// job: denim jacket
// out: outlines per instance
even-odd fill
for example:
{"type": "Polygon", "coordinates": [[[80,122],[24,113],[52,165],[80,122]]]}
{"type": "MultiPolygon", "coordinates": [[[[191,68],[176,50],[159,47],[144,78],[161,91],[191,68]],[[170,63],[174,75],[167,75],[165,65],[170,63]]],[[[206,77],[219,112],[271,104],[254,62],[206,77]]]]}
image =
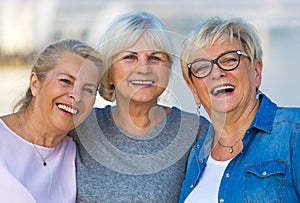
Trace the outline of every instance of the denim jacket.
{"type": "MultiPolygon", "coordinates": [[[[280,202],[289,203],[300,202],[300,108],[291,108],[277,107],[266,95],[261,95],[261,103],[253,122],[245,133],[243,140],[243,150],[232,159],[225,170],[219,187],[218,200],[220,203],[263,202],[280,202]]],[[[214,128],[211,126],[204,138],[199,141],[191,150],[188,161],[186,176],[182,186],[179,202],[183,202],[196,186],[206,166],[206,163],[210,152],[214,134],[214,128]]]]}

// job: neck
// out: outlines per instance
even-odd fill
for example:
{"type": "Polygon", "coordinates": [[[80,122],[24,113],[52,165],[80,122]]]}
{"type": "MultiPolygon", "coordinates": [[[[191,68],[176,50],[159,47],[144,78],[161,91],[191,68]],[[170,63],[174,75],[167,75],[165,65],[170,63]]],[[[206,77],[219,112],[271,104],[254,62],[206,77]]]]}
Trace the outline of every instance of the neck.
{"type": "Polygon", "coordinates": [[[253,121],[259,107],[259,101],[257,100],[256,99],[254,103],[253,101],[253,105],[249,105],[245,108],[235,111],[230,112],[222,113],[215,112],[211,114],[211,121],[214,127],[216,135],[218,135],[216,137],[220,138],[224,138],[229,137],[229,139],[233,139],[238,138],[245,133],[245,132],[249,127],[253,121]]]}
{"type": "Polygon", "coordinates": [[[259,101],[257,99],[252,105],[248,105],[246,108],[242,108],[241,110],[223,113],[219,113],[215,112],[210,115],[212,124],[214,126],[215,132],[214,141],[211,154],[214,159],[221,161],[229,160],[236,156],[243,148],[242,139],[246,131],[249,127],[253,121],[258,109],[259,105],[259,101]]]}
{"type": "Polygon", "coordinates": [[[129,105],[122,105],[118,104],[116,107],[112,108],[112,117],[115,122],[121,127],[128,132],[133,135],[139,136],[144,135],[147,133],[166,117],[166,112],[163,107],[159,106],[155,103],[153,106],[153,104],[149,105],[134,103],[129,103],[129,105]]]}
{"type": "Polygon", "coordinates": [[[58,132],[58,131],[51,128],[47,127],[47,124],[43,123],[44,119],[40,118],[36,115],[35,115],[28,110],[16,113],[19,118],[21,131],[23,132],[19,133],[19,135],[23,138],[32,143],[36,145],[38,145],[50,148],[54,147],[66,136],[67,132],[65,133],[58,132]]]}

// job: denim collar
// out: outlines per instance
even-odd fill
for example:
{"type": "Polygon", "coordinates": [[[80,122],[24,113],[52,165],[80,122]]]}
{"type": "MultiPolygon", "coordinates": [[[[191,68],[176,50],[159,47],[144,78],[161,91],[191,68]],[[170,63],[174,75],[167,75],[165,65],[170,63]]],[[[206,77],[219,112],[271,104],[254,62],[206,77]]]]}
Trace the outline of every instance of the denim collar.
{"type": "Polygon", "coordinates": [[[260,100],[261,98],[261,102],[260,105],[253,122],[252,123],[249,129],[250,129],[253,127],[254,127],[269,134],[271,132],[277,108],[277,105],[270,100],[267,96],[263,95],[261,95],[260,100]]]}
{"type": "MultiPolygon", "coordinates": [[[[252,123],[249,128],[250,129],[254,128],[265,132],[269,134],[271,132],[277,108],[277,105],[270,100],[266,95],[262,94],[261,94],[259,99],[261,100],[259,108],[252,123]]],[[[203,159],[207,158],[210,152],[213,142],[214,135],[215,133],[214,129],[212,125],[211,124],[206,135],[202,141],[200,141],[202,146],[201,150],[199,153],[199,157],[203,159]]]]}

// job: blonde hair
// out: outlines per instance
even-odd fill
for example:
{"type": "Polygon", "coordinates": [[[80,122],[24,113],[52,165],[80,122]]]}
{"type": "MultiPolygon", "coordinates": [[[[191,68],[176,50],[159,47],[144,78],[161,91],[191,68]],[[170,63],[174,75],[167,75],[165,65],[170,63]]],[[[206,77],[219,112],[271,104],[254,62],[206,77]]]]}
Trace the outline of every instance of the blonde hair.
{"type": "MultiPolygon", "coordinates": [[[[102,73],[102,58],[97,50],[88,45],[81,41],[73,39],[65,39],[53,43],[49,45],[42,51],[37,55],[35,60],[33,64],[31,72],[35,72],[37,76],[40,81],[46,78],[48,73],[57,65],[59,61],[61,56],[66,53],[73,53],[93,62],[98,68],[100,73],[102,73]]],[[[14,107],[14,111],[18,110],[19,111],[27,109],[31,102],[33,97],[30,86],[28,87],[25,96],[18,101],[14,107]]]]}
{"type": "Polygon", "coordinates": [[[146,34],[146,39],[150,45],[157,48],[166,53],[170,67],[173,63],[173,46],[167,29],[163,22],[155,16],[145,12],[140,11],[138,12],[130,13],[121,15],[116,18],[110,25],[100,40],[99,49],[100,52],[103,57],[103,63],[106,71],[101,81],[101,85],[99,91],[100,95],[105,99],[109,101],[115,101],[115,91],[114,86],[110,84],[110,69],[113,62],[113,57],[122,52],[133,45],[143,34],[146,34]]]}
{"type": "Polygon", "coordinates": [[[245,51],[248,55],[251,58],[252,62],[256,60],[262,60],[262,53],[261,42],[256,30],[255,27],[241,18],[235,17],[237,18],[223,19],[219,17],[215,17],[207,20],[201,24],[196,27],[188,36],[183,42],[181,47],[180,60],[182,71],[183,76],[185,80],[191,82],[191,79],[188,70],[187,64],[193,61],[201,48],[212,46],[217,44],[221,44],[228,40],[236,39],[239,40],[245,51]]]}

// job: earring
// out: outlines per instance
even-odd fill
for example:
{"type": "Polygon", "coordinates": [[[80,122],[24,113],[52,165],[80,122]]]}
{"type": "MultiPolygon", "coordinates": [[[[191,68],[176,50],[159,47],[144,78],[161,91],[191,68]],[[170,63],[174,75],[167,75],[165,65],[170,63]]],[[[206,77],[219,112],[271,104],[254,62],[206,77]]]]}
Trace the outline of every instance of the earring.
{"type": "Polygon", "coordinates": [[[260,96],[262,93],[259,89],[257,89],[256,94],[256,99],[258,100],[260,96]]]}
{"type": "Polygon", "coordinates": [[[201,104],[198,104],[196,109],[197,111],[197,115],[200,116],[201,112],[200,114],[201,104]]]}

